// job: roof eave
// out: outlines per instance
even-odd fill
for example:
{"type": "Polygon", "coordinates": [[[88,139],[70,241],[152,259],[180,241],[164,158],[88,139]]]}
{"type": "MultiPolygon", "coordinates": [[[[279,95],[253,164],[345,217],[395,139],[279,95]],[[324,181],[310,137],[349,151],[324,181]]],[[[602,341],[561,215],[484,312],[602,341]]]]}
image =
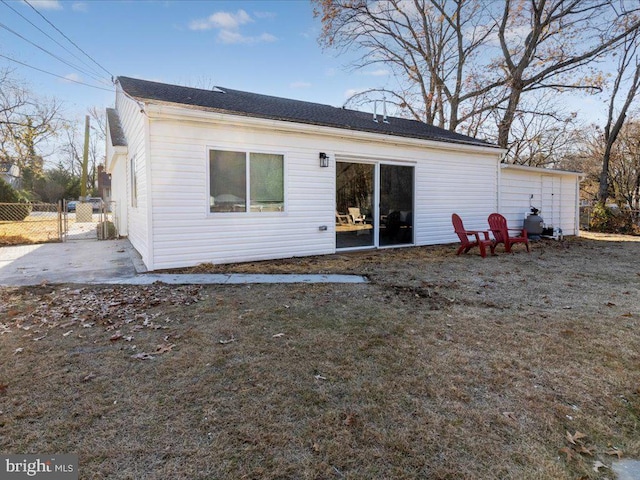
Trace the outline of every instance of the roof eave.
{"type": "Polygon", "coordinates": [[[565,170],[551,169],[539,167],[535,167],[523,165],[509,164],[501,164],[501,168],[506,169],[518,170],[523,171],[527,171],[533,173],[552,174],[572,176],[577,176],[580,178],[584,178],[586,174],[579,172],[569,171],[565,170]]]}
{"type": "Polygon", "coordinates": [[[279,118],[263,117],[206,107],[184,105],[168,102],[134,97],[145,104],[145,110],[150,119],[163,117],[182,120],[197,121],[218,121],[224,123],[275,129],[290,132],[310,133],[334,136],[344,136],[347,132],[350,138],[359,139],[367,141],[375,140],[385,142],[401,143],[413,145],[427,146],[444,150],[480,151],[502,156],[507,151],[495,145],[466,142],[449,141],[445,139],[429,139],[418,137],[401,135],[391,132],[370,131],[326,124],[305,122],[279,118]]]}

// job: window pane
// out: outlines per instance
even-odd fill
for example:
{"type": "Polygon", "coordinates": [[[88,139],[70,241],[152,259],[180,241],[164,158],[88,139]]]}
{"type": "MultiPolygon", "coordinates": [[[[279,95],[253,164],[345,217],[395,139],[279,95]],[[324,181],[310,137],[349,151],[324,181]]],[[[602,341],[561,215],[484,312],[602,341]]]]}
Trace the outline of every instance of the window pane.
{"type": "Polygon", "coordinates": [[[246,211],[246,154],[242,152],[217,151],[213,150],[210,153],[210,212],[223,212],[246,211]]]}
{"type": "Polygon", "coordinates": [[[251,192],[250,199],[251,211],[282,211],[284,206],[284,164],[283,155],[254,153],[250,153],[250,186],[251,192]]]}

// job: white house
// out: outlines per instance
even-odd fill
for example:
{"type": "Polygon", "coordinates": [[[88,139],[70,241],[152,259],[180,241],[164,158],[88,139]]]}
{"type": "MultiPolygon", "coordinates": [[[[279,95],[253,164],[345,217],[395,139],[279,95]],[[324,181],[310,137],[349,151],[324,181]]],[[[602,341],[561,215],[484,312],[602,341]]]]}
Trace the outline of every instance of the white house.
{"type": "Polygon", "coordinates": [[[540,207],[547,223],[557,222],[566,235],[578,234],[578,174],[501,165],[504,151],[492,144],[410,120],[221,88],[205,90],[118,77],[115,109],[108,109],[107,171],[111,176],[119,234],[128,236],[149,270],[190,266],[205,262],[224,263],[333,253],[344,250],[450,243],[456,241],[451,222],[451,213],[461,214],[467,228],[487,229],[486,216],[495,211],[503,212],[513,226],[521,226],[530,206],[540,207]]]}

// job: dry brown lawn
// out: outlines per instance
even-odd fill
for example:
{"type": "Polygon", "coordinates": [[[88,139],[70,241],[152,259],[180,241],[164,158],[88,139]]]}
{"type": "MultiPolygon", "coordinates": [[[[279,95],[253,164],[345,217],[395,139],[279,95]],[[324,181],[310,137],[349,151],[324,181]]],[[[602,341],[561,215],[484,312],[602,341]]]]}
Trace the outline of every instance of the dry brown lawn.
{"type": "MultiPolygon", "coordinates": [[[[0,221],[0,246],[5,246],[27,244],[53,242],[59,241],[59,226],[57,217],[41,217],[32,215],[21,221],[0,221]]],[[[69,225],[76,222],[71,217],[68,221],[69,225]]]]}
{"type": "Polygon", "coordinates": [[[80,460],[80,478],[156,479],[612,479],[611,462],[618,457],[640,459],[640,246],[637,237],[597,237],[536,242],[530,255],[517,245],[516,252],[483,259],[475,252],[456,258],[454,246],[410,248],[228,266],[200,266],[197,271],[360,273],[368,276],[371,283],[356,285],[323,284],[212,286],[46,286],[0,289],[0,451],[8,453],[77,453],[80,460]]]}

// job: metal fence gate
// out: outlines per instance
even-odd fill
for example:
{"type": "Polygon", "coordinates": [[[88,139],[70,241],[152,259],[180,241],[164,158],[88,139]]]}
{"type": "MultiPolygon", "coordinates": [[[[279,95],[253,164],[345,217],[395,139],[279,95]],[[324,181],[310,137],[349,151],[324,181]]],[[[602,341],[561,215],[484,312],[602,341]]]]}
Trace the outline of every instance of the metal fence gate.
{"type": "Polygon", "coordinates": [[[115,226],[115,202],[102,202],[93,204],[89,218],[82,222],[77,221],[75,209],[78,204],[64,201],[57,203],[0,203],[0,246],[56,242],[62,242],[70,240],[105,240],[119,237],[115,226]]]}

